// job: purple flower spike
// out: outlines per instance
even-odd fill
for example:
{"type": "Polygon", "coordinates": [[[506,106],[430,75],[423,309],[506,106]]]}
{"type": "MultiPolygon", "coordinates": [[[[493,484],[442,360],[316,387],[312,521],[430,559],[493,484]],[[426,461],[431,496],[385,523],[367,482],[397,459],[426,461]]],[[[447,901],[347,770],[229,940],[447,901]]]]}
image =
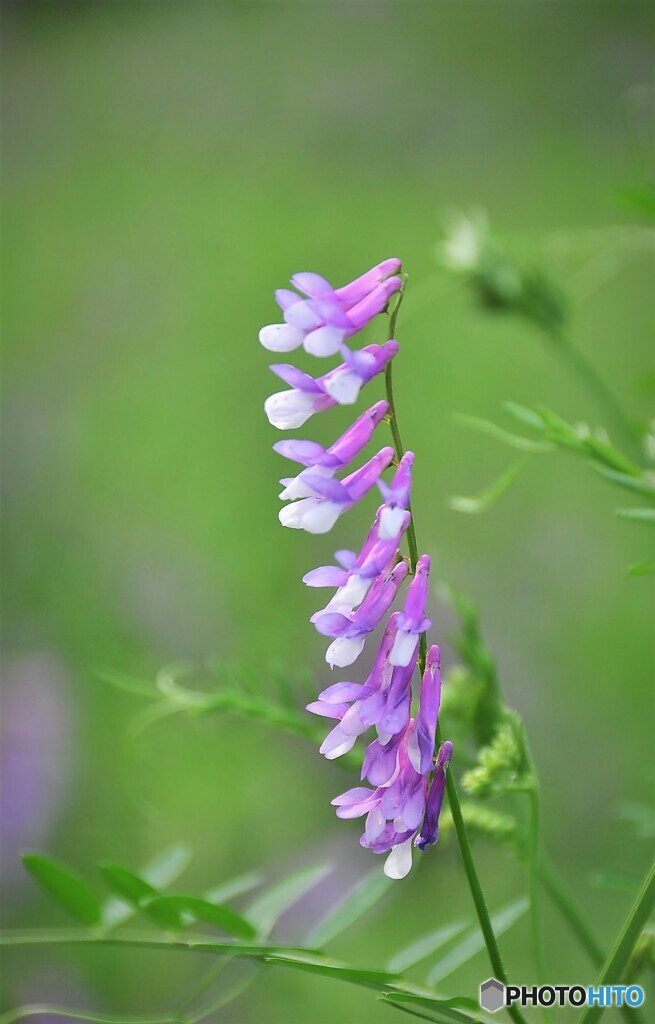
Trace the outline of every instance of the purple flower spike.
{"type": "Polygon", "coordinates": [[[385,539],[397,534],[402,520],[404,511],[408,508],[412,477],[412,468],[414,461],[414,456],[413,452],[407,452],[402,458],[392,481],[390,485],[380,481],[379,487],[384,498],[385,504],[380,520],[380,536],[385,539]]]}
{"type": "Polygon", "coordinates": [[[363,466],[340,482],[322,474],[319,469],[302,474],[303,491],[307,496],[282,508],[279,513],[279,519],[282,525],[294,529],[303,529],[312,534],[320,534],[328,532],[342,513],[354,506],[376,483],[382,471],[389,465],[393,458],[393,448],[385,447],[363,466]]]}
{"type": "Polygon", "coordinates": [[[283,430],[301,427],[313,414],[340,404],[351,404],[355,402],[361,387],[381,371],[398,350],[398,342],[391,340],[382,345],[368,345],[355,355],[361,358],[345,362],[328,373],[316,379],[288,364],[274,364],[269,368],[289,385],[291,390],[277,392],[267,399],[264,406],[267,417],[272,425],[283,430]]]}
{"type": "Polygon", "coordinates": [[[425,815],[420,834],[414,841],[414,845],[423,852],[438,841],[438,822],[443,803],[446,785],[446,773],[452,755],[453,745],[451,741],[444,741],[439,750],[426,805],[425,815]]]}
{"type": "Polygon", "coordinates": [[[320,612],[311,618],[317,630],[323,635],[334,638],[326,653],[326,661],[332,666],[344,667],[353,663],[362,651],[366,636],[376,628],[388,610],[395,596],[398,587],[408,572],[406,562],[400,562],[386,578],[381,577],[376,580],[358,609],[349,616],[338,612],[320,612]]]}
{"type": "Polygon", "coordinates": [[[270,351],[283,352],[291,351],[303,345],[308,352],[317,356],[329,356],[337,353],[345,340],[358,332],[372,319],[384,310],[390,298],[402,285],[401,277],[392,276],[400,267],[400,260],[387,260],[341,289],[334,290],[328,281],[313,272],[302,272],[294,275],[290,282],[308,298],[302,298],[291,290],[281,289],[276,292],[276,300],[283,311],[285,323],[267,325],[259,332],[260,343],[270,351]]]}
{"type": "Polygon", "coordinates": [[[419,712],[416,717],[412,734],[408,741],[408,755],[416,771],[424,775],[432,768],[434,753],[437,721],[441,697],[440,650],[435,644],[429,650],[426,661],[426,667],[421,688],[419,712]]]}
{"type": "Polygon", "coordinates": [[[417,650],[420,635],[431,627],[431,621],[425,617],[425,609],[427,600],[430,559],[426,554],[419,558],[414,577],[408,589],[395,643],[389,659],[393,665],[408,665],[417,650]]]}

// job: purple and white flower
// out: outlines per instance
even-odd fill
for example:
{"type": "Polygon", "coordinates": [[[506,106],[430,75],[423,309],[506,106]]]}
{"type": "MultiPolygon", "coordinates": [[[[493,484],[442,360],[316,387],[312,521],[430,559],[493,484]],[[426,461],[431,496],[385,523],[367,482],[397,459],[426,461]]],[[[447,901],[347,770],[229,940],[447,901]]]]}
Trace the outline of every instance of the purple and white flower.
{"type": "Polygon", "coordinates": [[[439,649],[433,646],[428,654],[426,671],[423,678],[419,710],[415,719],[410,720],[399,741],[394,739],[395,767],[390,779],[373,790],[366,787],[355,787],[332,801],[340,818],[366,817],[365,831],[360,840],[361,844],[376,853],[389,853],[384,872],[390,877],[397,879],[404,877],[411,869],[413,840],[420,828],[417,844],[422,849],[436,840],[439,814],[443,797],[439,800],[442,774],[445,781],[445,770],[452,751],[452,745],[443,744],[444,755],[440,766],[435,768],[437,781],[434,798],[428,800],[428,781],[432,767],[440,696],[439,663],[439,649]],[[426,822],[427,806],[430,801],[430,817],[426,822]]]}
{"type": "Polygon", "coordinates": [[[264,406],[267,417],[272,425],[282,430],[299,428],[314,414],[338,405],[354,404],[362,387],[381,371],[399,349],[396,340],[389,340],[382,345],[371,344],[358,351],[348,353],[345,362],[322,376],[315,378],[288,364],[274,364],[269,368],[290,386],[290,390],[276,392],[267,399],[264,406]]]}
{"type": "Polygon", "coordinates": [[[452,755],[453,745],[451,741],[446,741],[440,746],[426,803],[426,811],[420,833],[414,840],[414,845],[422,851],[437,842],[439,818],[443,803],[446,785],[446,772],[452,755]]]}
{"type": "Polygon", "coordinates": [[[364,646],[366,636],[375,630],[393,602],[398,588],[408,572],[408,565],[402,560],[394,568],[388,576],[378,576],[358,609],[349,615],[339,612],[319,612],[310,618],[318,632],[333,639],[326,652],[326,660],[331,667],[345,667],[353,663],[359,656],[364,646]]]}
{"type": "Polygon", "coordinates": [[[389,540],[381,541],[379,537],[379,509],[375,521],[359,554],[348,550],[342,550],[335,553],[335,558],[341,564],[337,566],[322,566],[307,573],[303,578],[303,582],[310,587],[337,587],[335,594],[322,611],[339,611],[350,612],[361,603],[377,576],[390,572],[398,557],[398,547],[400,540],[410,521],[410,514],[406,512],[399,535],[389,540]]]}
{"type": "Polygon", "coordinates": [[[402,287],[402,279],[396,275],[402,265],[399,260],[389,258],[343,288],[335,289],[320,275],[308,272],[295,273],[290,283],[307,297],[302,297],[292,290],[280,288],[276,293],[276,300],[283,312],[284,323],[267,325],[259,332],[260,343],[270,351],[279,352],[291,351],[303,345],[307,352],[320,357],[331,356],[342,350],[345,339],[359,332],[377,315],[385,309],[391,296],[402,287]]]}
{"type": "Polygon", "coordinates": [[[380,401],[364,413],[327,449],[312,441],[286,439],[278,442],[273,446],[275,451],[289,459],[303,464],[306,468],[295,477],[283,478],[280,482],[286,486],[280,496],[284,500],[288,500],[310,496],[315,492],[304,483],[306,476],[313,473],[330,477],[353,461],[370,440],[375,429],[385,416],[389,407],[387,401],[380,401]]]}
{"type": "MultiPolygon", "coordinates": [[[[346,680],[327,687],[306,707],[314,714],[337,721],[319,749],[330,760],[350,751],[359,737],[372,727],[377,734],[366,750],[361,777],[371,785],[354,787],[334,800],[339,818],[367,817],[361,844],[376,853],[388,854],[384,872],[391,878],[402,878],[410,871],[413,845],[423,851],[436,842],[452,746],[447,740],[433,759],[441,692],[438,646],[431,647],[427,655],[416,718],[411,718],[412,680],[419,659],[420,639],[430,626],[426,613],[430,559],[424,554],[412,568],[414,573],[402,609],[388,618],[374,664],[364,684],[346,680]]],[[[410,499],[414,453],[404,453],[389,484],[380,475],[394,460],[394,449],[385,447],[361,467],[340,480],[336,478],[366,447],[379,423],[390,414],[389,402],[381,400],[366,411],[328,448],[310,440],[290,439],[274,444],[275,451],[304,467],[295,476],[283,478],[281,498],[290,502],[278,513],[282,525],[318,534],[325,533],[377,483],[384,499],[359,553],[344,548],[335,553],[336,565],[323,565],[302,577],[306,586],[335,588],[330,601],[310,618],[319,633],[332,639],[325,656],[330,667],[351,665],[362,652],[367,637],[382,623],[410,566],[400,552],[400,541],[411,522],[410,499]]],[[[281,289],[275,293],[285,322],[263,327],[259,341],[271,351],[286,352],[302,346],[315,356],[343,355],[344,363],[316,378],[289,364],[276,364],[270,367],[290,388],[271,395],[264,404],[270,424],[284,431],[302,426],[315,413],[355,402],[363,385],[386,368],[399,349],[394,339],[352,351],[345,343],[387,307],[390,297],[402,287],[399,260],[386,260],[345,286],[336,289],[317,273],[298,273],[290,280],[296,291],[281,289]]]]}
{"type": "MultiPolygon", "coordinates": [[[[374,725],[387,742],[392,736],[402,733],[409,722],[411,701],[411,680],[416,662],[407,668],[394,668],[389,661],[389,654],[393,646],[399,614],[395,613],[389,620],[371,672],[363,685],[350,682],[337,683],[320,692],[318,700],[307,705],[308,710],[323,717],[339,719],[339,723],[326,738],[319,751],[329,759],[333,759],[352,748],[357,737],[374,725]]],[[[395,769],[391,765],[388,773],[378,784],[387,782],[395,769]]]]}
{"type": "Polygon", "coordinates": [[[294,529],[303,529],[312,534],[320,534],[328,532],[343,513],[354,506],[376,483],[384,469],[392,462],[394,452],[390,446],[382,449],[366,463],[341,481],[325,476],[318,472],[308,472],[303,475],[302,490],[307,496],[284,506],[279,513],[279,519],[282,525],[294,529]]]}
{"type": "Polygon", "coordinates": [[[428,588],[428,582],[430,567],[430,557],[422,554],[417,563],[415,573],[406,595],[403,612],[401,613],[395,642],[390,657],[391,664],[401,666],[409,664],[416,652],[418,646],[420,634],[427,631],[431,625],[431,621],[425,616],[428,588]]]}
{"type": "Polygon", "coordinates": [[[393,536],[397,533],[405,511],[409,508],[409,502],[412,479],[412,469],[415,455],[411,452],[406,452],[402,458],[390,485],[380,480],[379,487],[384,499],[384,505],[380,519],[380,538],[388,538],[393,536]]]}

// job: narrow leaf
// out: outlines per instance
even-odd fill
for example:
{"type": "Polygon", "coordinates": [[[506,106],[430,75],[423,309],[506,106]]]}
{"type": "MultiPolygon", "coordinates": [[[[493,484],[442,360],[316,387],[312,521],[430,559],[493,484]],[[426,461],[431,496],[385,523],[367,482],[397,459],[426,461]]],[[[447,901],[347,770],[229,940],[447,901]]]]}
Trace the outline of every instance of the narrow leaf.
{"type": "Polygon", "coordinates": [[[213,888],[204,894],[204,898],[214,903],[224,903],[261,885],[263,877],[260,873],[254,872],[250,872],[227,881],[213,888]]]}
{"type": "Polygon", "coordinates": [[[620,508],[615,510],[615,514],[621,518],[651,524],[655,524],[655,509],[645,508],[620,508]]]}
{"type": "Polygon", "coordinates": [[[646,575],[655,574],[655,560],[647,560],[633,563],[628,567],[627,572],[630,575],[646,575]]]}
{"type": "Polygon", "coordinates": [[[293,954],[273,954],[267,958],[268,962],[287,966],[297,969],[343,981],[348,981],[352,983],[379,990],[387,989],[396,983],[396,977],[387,972],[354,967],[326,958],[308,953],[293,954]]]}
{"type": "Polygon", "coordinates": [[[536,411],[513,402],[505,402],[502,407],[507,413],[519,422],[538,431],[543,431],[545,424],[544,420],[536,411]]]}
{"type": "Polygon", "coordinates": [[[101,912],[100,901],[85,879],[59,861],[36,853],[24,853],[21,858],[23,865],[50,898],[77,919],[88,926],[96,925],[100,921],[101,912]]]}
{"type": "MultiPolygon", "coordinates": [[[[182,844],[176,844],[165,849],[144,864],[139,873],[141,878],[157,890],[163,889],[174,882],[182,873],[190,861],[192,854],[190,848],[182,844]]],[[[113,927],[128,920],[136,912],[133,904],[126,902],[125,898],[109,897],[102,906],[102,922],[107,927],[113,927]]]]}
{"type": "Polygon", "coordinates": [[[123,867],[114,863],[100,863],[99,869],[108,885],[115,894],[124,899],[138,910],[165,928],[180,929],[183,923],[178,911],[172,907],[159,907],[145,908],[144,901],[161,894],[151,885],[138,875],[123,867]]]}
{"type": "Polygon", "coordinates": [[[385,876],[382,870],[376,868],[357,883],[328,915],[310,933],[307,938],[307,945],[312,948],[321,948],[348,928],[377,903],[389,890],[394,882],[385,876]]]}
{"type": "MultiPolygon", "coordinates": [[[[435,964],[431,969],[425,982],[430,986],[434,986],[474,956],[484,948],[484,938],[480,929],[475,929],[435,964]]],[[[502,934],[525,913],[529,905],[527,899],[523,898],[500,910],[492,918],[493,930],[497,937],[502,934]]]]}
{"type": "Polygon", "coordinates": [[[585,447],[592,453],[594,457],[604,463],[610,468],[627,474],[636,477],[640,477],[641,473],[640,469],[620,452],[612,446],[594,437],[586,437],[584,440],[585,447]]]}
{"type": "Polygon", "coordinates": [[[446,944],[468,926],[468,920],[461,918],[441,928],[426,934],[392,956],[388,962],[388,969],[394,972],[402,973],[420,962],[446,944]]]}
{"type": "Polygon", "coordinates": [[[246,910],[247,917],[257,928],[259,937],[268,937],[279,917],[305,894],[322,880],[331,871],[331,866],[327,864],[318,864],[301,870],[286,877],[255,899],[246,910]]]}
{"type": "Polygon", "coordinates": [[[446,1001],[440,1002],[436,1000],[411,996],[404,993],[392,992],[378,997],[379,1001],[420,1019],[430,1021],[434,1024],[475,1024],[480,1020],[479,1016],[473,1017],[469,1014],[462,1011],[453,1006],[449,1006],[446,1001]]]}
{"type": "Polygon", "coordinates": [[[143,697],[152,698],[157,696],[157,691],[155,686],[151,683],[114,670],[108,667],[100,666],[95,671],[95,675],[98,679],[130,694],[143,697]]]}
{"type": "Polygon", "coordinates": [[[492,422],[482,418],[463,414],[456,414],[455,421],[465,427],[475,430],[511,447],[518,450],[531,453],[541,453],[553,450],[553,445],[542,441],[535,441],[509,432],[492,422]]]}
{"type": "Polygon", "coordinates": [[[655,483],[643,476],[637,477],[611,469],[603,465],[594,464],[594,469],[601,475],[615,483],[627,489],[644,495],[652,499],[655,498],[655,483]]]}
{"type": "Polygon", "coordinates": [[[190,914],[193,918],[210,924],[238,938],[248,940],[255,937],[256,931],[252,924],[242,916],[230,908],[191,895],[177,894],[148,896],[140,901],[140,906],[146,914],[150,911],[178,914],[190,914]]]}
{"type": "Polygon", "coordinates": [[[383,993],[378,1000],[387,1003],[414,1015],[441,1024],[491,1024],[492,1018],[481,1011],[478,1004],[475,1000],[465,997],[457,997],[450,999],[440,999],[435,996],[420,995],[413,992],[392,991],[383,993]],[[422,1015],[419,1011],[419,1007],[423,1010],[422,1015]]]}
{"type": "Polygon", "coordinates": [[[448,506],[454,511],[469,514],[478,514],[487,510],[508,490],[523,468],[527,460],[523,459],[508,467],[491,485],[475,497],[453,496],[448,501],[448,506]]]}

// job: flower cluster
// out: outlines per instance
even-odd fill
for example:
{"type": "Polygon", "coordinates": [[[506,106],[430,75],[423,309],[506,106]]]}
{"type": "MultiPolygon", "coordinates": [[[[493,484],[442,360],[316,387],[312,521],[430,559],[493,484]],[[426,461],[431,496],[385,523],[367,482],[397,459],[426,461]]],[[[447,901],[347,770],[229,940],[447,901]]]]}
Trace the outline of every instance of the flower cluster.
{"type": "MultiPolygon", "coordinates": [[[[337,722],[319,749],[330,760],[348,752],[362,733],[374,728],[377,737],[367,746],[361,778],[371,784],[348,790],[333,801],[339,818],[367,817],[360,843],[374,852],[388,854],[384,872],[391,878],[403,878],[411,868],[413,845],[422,851],[436,842],[452,744],[446,740],[434,756],[441,692],[439,647],[433,645],[421,661],[421,637],[431,625],[426,610],[430,559],[424,554],[414,564],[400,554],[400,543],[411,522],[410,495],[414,457],[409,451],[396,461],[394,449],[385,445],[362,465],[338,479],[370,442],[378,425],[390,416],[389,402],[380,400],[360,416],[333,444],[326,448],[310,440],[282,440],[273,446],[278,453],[302,467],[296,476],[282,478],[280,523],[315,534],[328,533],[339,517],[377,486],[383,500],[360,551],[342,550],[335,552],[335,565],[322,566],[307,573],[302,581],[309,587],[334,589],[328,603],[310,618],[318,633],[330,639],[325,658],[331,667],[345,668],[358,660],[368,637],[382,624],[408,574],[412,575],[401,610],[388,617],[374,664],[365,682],[340,681],[324,689],[307,710],[337,722]],[[412,679],[420,661],[423,672],[418,708],[412,716],[412,679]],[[389,483],[381,477],[392,465],[396,468],[389,483]]],[[[290,280],[296,291],[281,289],[275,293],[285,322],[266,326],[259,332],[262,346],[277,353],[302,347],[315,357],[342,356],[342,364],[315,378],[289,364],[274,364],[270,369],[290,387],[269,397],[264,408],[271,424],[282,430],[299,428],[316,412],[356,402],[361,387],[386,368],[399,349],[395,339],[353,350],[345,343],[387,308],[390,298],[402,287],[400,260],[388,259],[345,286],[336,289],[316,273],[298,273],[290,280]]]]}

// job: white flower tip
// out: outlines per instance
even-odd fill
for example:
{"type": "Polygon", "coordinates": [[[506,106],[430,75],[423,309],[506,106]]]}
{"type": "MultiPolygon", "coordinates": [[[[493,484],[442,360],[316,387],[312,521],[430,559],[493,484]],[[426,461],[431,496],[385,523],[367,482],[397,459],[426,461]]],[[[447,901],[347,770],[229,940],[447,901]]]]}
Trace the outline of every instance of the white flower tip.
{"type": "Polygon", "coordinates": [[[291,351],[299,347],[303,340],[304,336],[303,332],[287,324],[270,324],[262,328],[259,333],[259,340],[263,347],[270,351],[277,352],[286,352],[291,351]]]}
{"type": "Polygon", "coordinates": [[[412,866],[412,838],[394,847],[387,858],[384,868],[384,874],[391,879],[398,880],[407,876],[412,866]]]}
{"type": "Polygon", "coordinates": [[[338,404],[345,405],[354,404],[358,397],[362,382],[358,375],[346,369],[334,375],[333,379],[325,381],[325,390],[338,404]]]}
{"type": "Polygon", "coordinates": [[[362,636],[353,638],[337,637],[329,646],[326,653],[326,661],[332,668],[336,667],[343,668],[353,664],[363,649],[366,638],[362,636]]]}
{"type": "Polygon", "coordinates": [[[380,512],[379,525],[379,535],[381,539],[390,540],[398,536],[403,526],[405,519],[405,510],[399,507],[384,506],[380,512]]]}

